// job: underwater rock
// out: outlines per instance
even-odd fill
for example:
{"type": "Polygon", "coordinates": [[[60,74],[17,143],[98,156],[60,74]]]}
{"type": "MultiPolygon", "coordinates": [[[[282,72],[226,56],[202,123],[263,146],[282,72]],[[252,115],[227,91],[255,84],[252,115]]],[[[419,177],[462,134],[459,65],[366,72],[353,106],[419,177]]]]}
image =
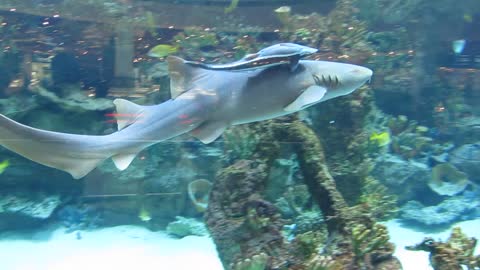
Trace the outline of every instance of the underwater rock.
{"type": "Polygon", "coordinates": [[[322,229],[325,225],[324,220],[322,214],[318,211],[309,211],[300,214],[296,216],[294,220],[296,225],[295,227],[294,234],[300,234],[305,233],[309,231],[318,231],[322,229]]]}
{"type": "Polygon", "coordinates": [[[474,218],[476,208],[480,206],[480,202],[461,197],[452,197],[434,206],[425,206],[419,202],[415,201],[408,201],[401,209],[401,217],[408,221],[413,221],[423,225],[431,226],[448,225],[460,220],[464,220],[474,218]]]}
{"type": "Polygon", "coordinates": [[[114,110],[114,105],[112,100],[103,98],[91,98],[87,96],[85,92],[80,89],[64,89],[64,92],[68,92],[62,97],[60,97],[54,93],[49,91],[37,85],[33,91],[37,94],[42,98],[47,100],[55,104],[65,110],[70,111],[80,112],[91,111],[97,111],[114,110]]]}
{"type": "Polygon", "coordinates": [[[8,98],[0,99],[0,110],[2,114],[12,118],[18,118],[23,116],[28,113],[32,110],[38,107],[38,103],[34,97],[30,96],[19,95],[15,95],[8,98]]]}
{"type": "Polygon", "coordinates": [[[449,155],[449,160],[451,164],[452,164],[460,170],[467,174],[469,179],[477,183],[480,183],[480,143],[473,144],[466,144],[459,147],[453,150],[449,155]]]}
{"type": "Polygon", "coordinates": [[[230,265],[230,269],[235,270],[263,270],[267,269],[268,265],[269,256],[265,253],[261,253],[257,255],[254,255],[250,258],[248,258],[242,261],[240,261],[234,264],[233,263],[230,265]]]}
{"type": "Polygon", "coordinates": [[[361,203],[368,208],[368,211],[372,217],[376,220],[387,220],[396,216],[398,211],[397,196],[391,193],[386,186],[381,183],[376,179],[372,177],[366,177],[361,188],[362,194],[359,201],[361,203]]]}
{"type": "MultiPolygon", "coordinates": [[[[283,193],[287,186],[292,185],[294,182],[295,174],[298,170],[298,162],[295,155],[291,155],[289,159],[283,158],[275,159],[271,167],[269,177],[266,188],[266,197],[272,201],[281,196],[284,195],[283,193]]],[[[304,194],[309,194],[306,189],[304,194]]],[[[293,192],[294,187],[291,187],[291,191],[293,192]]]]}
{"type": "Polygon", "coordinates": [[[69,233],[77,230],[92,229],[97,227],[101,225],[102,221],[100,214],[97,209],[93,206],[89,205],[67,205],[61,208],[57,213],[56,216],[62,223],[66,228],[66,232],[69,233]]]}
{"type": "Polygon", "coordinates": [[[385,155],[378,158],[371,173],[373,177],[380,181],[389,188],[392,193],[397,195],[400,202],[410,200],[415,197],[417,193],[427,188],[426,184],[431,177],[430,169],[426,164],[411,160],[406,160],[394,155],[385,155]]]}
{"type": "Polygon", "coordinates": [[[51,216],[54,211],[62,202],[62,201],[59,195],[49,195],[42,193],[21,193],[19,192],[15,193],[9,192],[11,193],[2,194],[0,201],[0,229],[15,229],[24,228],[37,225],[51,216]]]}
{"type": "Polygon", "coordinates": [[[208,234],[208,231],[204,223],[192,218],[188,218],[177,216],[175,221],[169,223],[166,228],[167,233],[179,237],[184,237],[190,235],[204,236],[208,234]]]}
{"type": "Polygon", "coordinates": [[[432,170],[432,176],[429,182],[428,181],[428,186],[439,195],[453,196],[463,191],[468,186],[469,182],[466,174],[462,172],[457,169],[452,165],[448,163],[436,165],[432,170]]]}
{"type": "Polygon", "coordinates": [[[166,62],[160,62],[158,63],[157,63],[148,69],[147,74],[154,80],[158,80],[168,77],[169,73],[168,72],[168,67],[166,62]]]}

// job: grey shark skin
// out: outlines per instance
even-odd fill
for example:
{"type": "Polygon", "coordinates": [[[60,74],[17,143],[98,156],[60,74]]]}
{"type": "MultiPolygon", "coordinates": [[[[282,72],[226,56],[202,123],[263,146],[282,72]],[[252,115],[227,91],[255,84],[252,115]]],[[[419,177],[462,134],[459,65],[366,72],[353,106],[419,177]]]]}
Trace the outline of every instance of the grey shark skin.
{"type": "Polygon", "coordinates": [[[169,56],[168,61],[171,80],[172,99],[158,105],[150,106],[141,106],[122,99],[113,100],[119,115],[134,115],[136,119],[117,119],[119,131],[108,135],[96,136],[68,134],[37,129],[16,122],[0,114],[0,144],[6,148],[38,163],[68,172],[75,178],[82,178],[103,161],[111,156],[118,169],[125,170],[138,152],[149,146],[188,132],[205,143],[210,143],[220,136],[227,126],[264,120],[295,112],[321,102],[350,93],[372,78],[372,71],[366,67],[334,62],[301,60],[297,69],[292,73],[287,65],[249,71],[214,71],[186,65],[183,59],[169,56]]]}

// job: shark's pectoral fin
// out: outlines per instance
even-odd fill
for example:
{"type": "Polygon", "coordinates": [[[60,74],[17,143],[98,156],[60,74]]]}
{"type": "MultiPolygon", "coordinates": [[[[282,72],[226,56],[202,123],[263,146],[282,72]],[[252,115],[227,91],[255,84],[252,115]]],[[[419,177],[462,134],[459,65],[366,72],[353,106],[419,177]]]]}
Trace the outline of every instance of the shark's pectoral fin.
{"type": "Polygon", "coordinates": [[[284,108],[285,111],[289,112],[293,112],[298,111],[305,107],[306,106],[316,103],[322,99],[326,92],[326,89],[322,87],[315,85],[309,87],[299,96],[291,103],[284,108]]]}
{"type": "Polygon", "coordinates": [[[116,167],[120,170],[124,170],[129,166],[136,156],[136,154],[126,153],[128,154],[118,154],[112,157],[112,159],[116,167]]]}
{"type": "Polygon", "coordinates": [[[137,119],[141,118],[144,111],[143,106],[134,103],[124,99],[116,99],[112,102],[115,104],[117,113],[115,115],[117,122],[118,130],[120,130],[136,121],[137,119]]]}
{"type": "Polygon", "coordinates": [[[228,125],[226,123],[222,122],[207,122],[198,127],[190,132],[191,135],[195,137],[201,141],[205,144],[208,144],[214,141],[219,137],[220,137],[225,130],[228,125]]]}

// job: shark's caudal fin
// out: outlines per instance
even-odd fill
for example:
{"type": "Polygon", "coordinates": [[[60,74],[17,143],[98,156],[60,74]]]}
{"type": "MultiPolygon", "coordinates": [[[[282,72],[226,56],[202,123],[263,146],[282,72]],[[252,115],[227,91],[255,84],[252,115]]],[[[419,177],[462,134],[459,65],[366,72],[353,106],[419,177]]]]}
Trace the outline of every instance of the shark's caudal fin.
{"type": "MultiPolygon", "coordinates": [[[[91,171],[101,162],[111,156],[117,168],[121,170],[126,169],[135,157],[137,153],[123,153],[122,149],[118,149],[112,146],[109,135],[101,136],[94,136],[70,134],[43,130],[30,127],[14,121],[0,114],[0,145],[29,159],[41,164],[68,172],[76,179],[83,177],[91,171]]],[[[122,99],[118,99],[114,101],[117,109],[118,126],[119,130],[131,124],[142,115],[144,111],[144,107],[122,99]]]]}
{"type": "Polygon", "coordinates": [[[80,178],[84,176],[96,167],[99,163],[108,158],[108,155],[103,154],[98,151],[98,153],[88,153],[80,150],[86,142],[95,140],[101,136],[92,136],[68,134],[48,131],[32,128],[14,121],[0,114],[0,144],[6,148],[33,161],[41,164],[68,172],[75,178],[80,178]]]}

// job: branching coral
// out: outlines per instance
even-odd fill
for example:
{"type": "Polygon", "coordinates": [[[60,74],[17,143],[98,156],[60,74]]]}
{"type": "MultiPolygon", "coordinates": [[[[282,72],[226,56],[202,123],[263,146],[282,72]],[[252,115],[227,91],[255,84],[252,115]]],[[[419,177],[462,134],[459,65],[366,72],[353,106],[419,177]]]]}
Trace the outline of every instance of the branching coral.
{"type": "Polygon", "coordinates": [[[247,125],[242,125],[238,126],[235,126],[226,130],[223,135],[224,142],[225,144],[225,148],[230,159],[245,159],[249,157],[253,154],[256,147],[259,142],[259,138],[258,134],[247,125]]]}
{"type": "Polygon", "coordinates": [[[372,177],[366,177],[362,186],[362,194],[360,198],[360,202],[366,204],[371,214],[375,219],[379,220],[383,220],[388,219],[393,217],[397,214],[398,210],[397,204],[396,203],[398,198],[394,195],[389,193],[386,186],[385,186],[376,179],[372,177]]]}
{"type": "Polygon", "coordinates": [[[353,250],[355,257],[359,260],[366,260],[365,256],[373,252],[383,248],[388,244],[389,239],[388,232],[385,226],[380,224],[374,224],[372,228],[368,228],[363,224],[360,223],[352,227],[352,240],[353,250]]]}

